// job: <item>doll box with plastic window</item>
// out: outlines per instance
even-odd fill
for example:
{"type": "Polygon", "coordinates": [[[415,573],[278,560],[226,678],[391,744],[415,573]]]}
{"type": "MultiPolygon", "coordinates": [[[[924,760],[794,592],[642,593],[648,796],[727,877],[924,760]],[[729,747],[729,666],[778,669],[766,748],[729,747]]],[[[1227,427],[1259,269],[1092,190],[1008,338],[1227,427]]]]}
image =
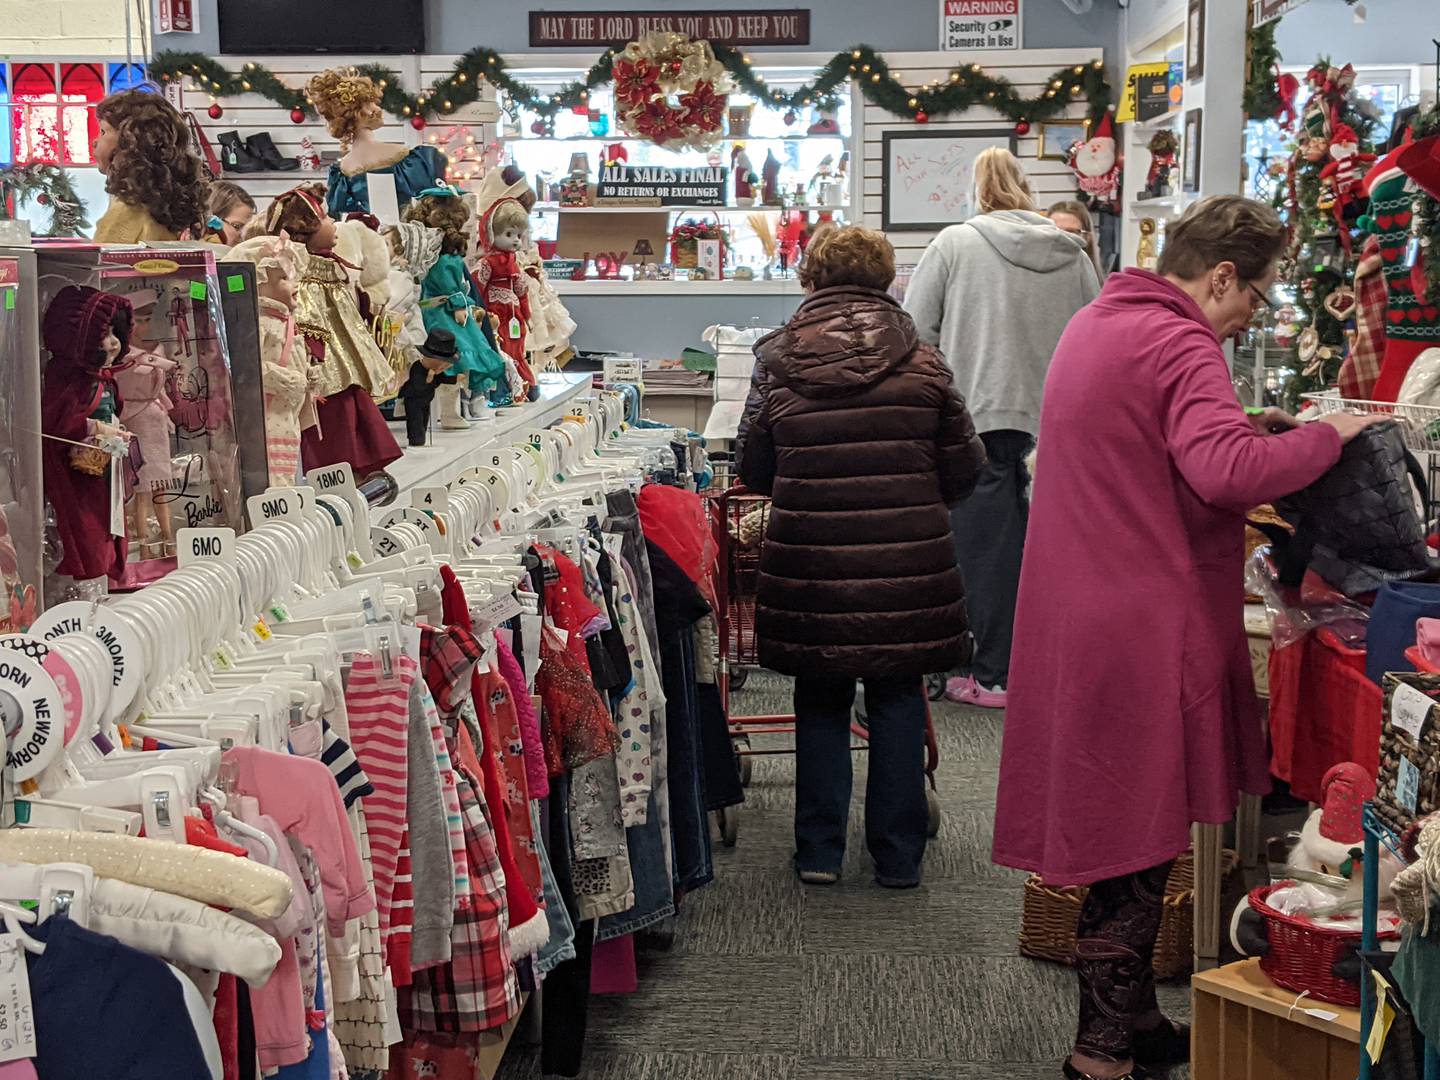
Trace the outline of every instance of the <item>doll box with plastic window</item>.
{"type": "Polygon", "coordinates": [[[40,603],[43,502],[39,447],[40,411],[39,367],[32,359],[38,355],[38,323],[35,255],[29,248],[0,249],[0,356],[7,360],[0,364],[0,633],[22,633],[36,617],[40,603]]]}

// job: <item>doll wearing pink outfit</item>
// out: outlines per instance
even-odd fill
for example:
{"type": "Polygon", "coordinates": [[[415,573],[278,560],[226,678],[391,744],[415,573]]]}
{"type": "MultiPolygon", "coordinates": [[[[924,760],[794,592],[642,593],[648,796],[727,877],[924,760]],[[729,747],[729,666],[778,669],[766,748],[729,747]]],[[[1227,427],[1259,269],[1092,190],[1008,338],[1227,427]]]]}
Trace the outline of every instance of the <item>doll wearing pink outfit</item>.
{"type": "Polygon", "coordinates": [[[163,498],[163,489],[174,477],[172,466],[172,439],[176,426],[170,415],[174,405],[166,389],[179,364],[154,350],[147,320],[153,316],[158,297],[152,292],[142,292],[130,298],[137,314],[135,342],[113,372],[124,403],[119,419],[139,443],[143,462],[139,470],[135,492],[129,506],[130,530],[139,543],[142,559],[175,555],[173,528],[169,502],[163,498]]]}

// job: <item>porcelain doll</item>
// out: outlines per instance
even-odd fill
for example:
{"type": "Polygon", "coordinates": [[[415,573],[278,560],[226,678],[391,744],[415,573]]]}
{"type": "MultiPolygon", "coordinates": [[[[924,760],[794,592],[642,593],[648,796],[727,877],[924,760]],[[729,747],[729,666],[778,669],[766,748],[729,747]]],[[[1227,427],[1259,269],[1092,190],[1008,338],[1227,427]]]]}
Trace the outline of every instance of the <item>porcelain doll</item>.
{"type": "Polygon", "coordinates": [[[136,317],[132,335],[132,345],[114,369],[116,384],[125,403],[119,418],[139,446],[143,462],[139,470],[135,492],[129,504],[130,534],[139,542],[142,559],[175,555],[174,535],[169,499],[163,497],[163,490],[174,478],[172,466],[172,439],[176,427],[171,415],[174,405],[166,389],[180,365],[157,350],[158,342],[150,330],[150,320],[164,315],[158,313],[159,294],[154,290],[147,290],[128,296],[136,317]]]}
{"type": "Polygon", "coordinates": [[[427,334],[420,305],[422,281],[439,256],[442,237],[441,231],[415,222],[403,222],[387,227],[382,234],[390,247],[389,299],[384,312],[393,364],[405,362],[407,370],[417,359],[416,349],[425,342],[427,334]]]}
{"type": "Polygon", "coordinates": [[[50,357],[44,372],[41,407],[44,490],[53,512],[63,552],[55,572],[78,579],[92,579],[123,570],[128,552],[123,517],[116,501],[112,473],[121,466],[105,453],[128,443],[128,434],[118,420],[124,402],[114,382],[113,365],[128,349],[133,317],[130,301],[92,288],[72,285],[61,290],[50,303],[43,317],[42,338],[50,357]]]}
{"type": "Polygon", "coordinates": [[[96,224],[94,240],[101,243],[129,243],[178,240],[187,230],[197,237],[208,215],[205,173],[184,118],[161,94],[136,89],[110,95],[95,107],[99,131],[94,148],[97,167],[106,179],[105,189],[111,196],[110,206],[96,224]]]}
{"type": "Polygon", "coordinates": [[[301,457],[305,471],[344,461],[350,462],[358,482],[403,456],[400,448],[375,404],[392,397],[399,381],[360,311],[356,288],[348,273],[352,270],[335,255],[336,226],[323,205],[323,190],[317,184],[295,188],[278,197],[267,210],[264,231],[277,237],[282,231],[305,247],[306,257],[294,308],[295,327],[319,373],[311,388],[317,399],[317,425],[302,431],[301,457]]]}
{"type": "Polygon", "coordinates": [[[475,278],[488,311],[494,321],[500,350],[514,362],[520,386],[511,388],[515,398],[534,400],[539,394],[538,384],[526,358],[526,342],[531,316],[529,293],[529,279],[521,270],[516,253],[530,245],[529,214],[519,200],[507,198],[496,201],[484,214],[480,223],[481,256],[475,268],[475,278]]]}
{"type": "Polygon", "coordinates": [[[446,156],[433,146],[421,145],[413,148],[379,140],[374,133],[384,122],[380,107],[381,89],[371,79],[352,68],[327,70],[311,79],[306,89],[319,114],[326,120],[330,134],[342,142],[343,156],[329,169],[327,204],[332,216],[338,217],[354,211],[371,212],[370,176],[393,177],[399,208],[403,209],[417,194],[443,180],[448,166],[446,156]]]}
{"type": "Polygon", "coordinates": [[[320,380],[320,367],[309,364],[309,353],[296,339],[294,309],[307,258],[303,250],[283,230],[279,236],[254,237],[234,247],[226,258],[255,263],[260,312],[260,330],[268,473],[271,486],[293,486],[300,475],[301,434],[316,425],[317,416],[313,393],[320,380]]]}
{"type": "MultiPolygon", "coordinates": [[[[443,328],[455,336],[458,357],[446,374],[462,377],[470,394],[478,396],[506,382],[505,359],[497,350],[484,303],[466,267],[464,257],[467,247],[470,214],[459,192],[452,188],[432,188],[422,193],[406,210],[405,219],[437,229],[442,232],[441,252],[422,281],[421,313],[427,332],[443,328]]],[[[459,383],[440,387],[437,394],[441,427],[452,429],[466,426],[459,409],[459,383]]]]}

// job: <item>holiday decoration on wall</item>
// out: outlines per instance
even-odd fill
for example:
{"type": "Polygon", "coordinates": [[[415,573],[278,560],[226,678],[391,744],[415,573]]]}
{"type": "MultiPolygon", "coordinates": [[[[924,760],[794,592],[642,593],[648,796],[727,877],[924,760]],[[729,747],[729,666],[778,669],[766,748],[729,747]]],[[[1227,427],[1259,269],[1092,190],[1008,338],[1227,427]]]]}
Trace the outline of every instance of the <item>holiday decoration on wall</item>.
{"type": "Polygon", "coordinates": [[[622,55],[615,59],[613,67],[617,119],[622,130],[668,148],[708,150],[723,139],[723,126],[731,80],[706,41],[694,42],[679,33],[653,33],[627,45],[622,55]]]}
{"type": "Polygon", "coordinates": [[[443,153],[449,164],[443,179],[452,186],[461,187],[478,177],[484,168],[484,147],[479,144],[473,131],[468,125],[454,125],[426,135],[426,141],[443,153]]]}
{"type": "Polygon", "coordinates": [[[1076,143],[1069,149],[1068,162],[1077,179],[1077,185],[1083,198],[1092,209],[1115,209],[1118,200],[1121,180],[1121,164],[1117,151],[1112,118],[1108,112],[1101,117],[1090,137],[1083,142],[1076,143]]]}
{"type": "MultiPolygon", "coordinates": [[[[978,106],[994,111],[1018,127],[1058,117],[1076,100],[1087,100],[1091,119],[1098,121],[1111,105],[1111,89],[1101,60],[1064,67],[1051,74],[1037,97],[1025,99],[1008,79],[987,73],[978,63],[956,65],[945,77],[912,90],[892,74],[889,62],[871,47],[862,45],[834,55],[807,83],[791,91],[769,87],[764,76],[752,70],[752,58],[739,49],[711,42],[708,48],[738,89],[783,112],[836,106],[835,92],[853,77],[868,102],[898,117],[933,121],[962,114],[978,106]]],[[[458,57],[450,73],[436,79],[418,95],[403,90],[396,70],[375,63],[358,68],[382,89],[381,109],[398,119],[444,117],[476,101],[486,81],[523,108],[547,117],[585,105],[592,90],[614,81],[614,68],[623,54],[610,49],[580,78],[550,93],[515,79],[499,53],[482,45],[458,57]]],[[[255,92],[292,111],[292,119],[315,115],[302,89],[289,87],[264,65],[251,62],[236,73],[203,52],[159,52],[150,66],[151,75],[162,83],[190,81],[200,91],[220,97],[255,92]]]]}
{"type": "Polygon", "coordinates": [[[65,169],[54,165],[30,164],[0,170],[0,218],[15,218],[20,209],[31,202],[52,210],[52,222],[46,236],[59,238],[80,237],[91,231],[92,223],[87,219],[85,203],[76,192],[65,169]]]}

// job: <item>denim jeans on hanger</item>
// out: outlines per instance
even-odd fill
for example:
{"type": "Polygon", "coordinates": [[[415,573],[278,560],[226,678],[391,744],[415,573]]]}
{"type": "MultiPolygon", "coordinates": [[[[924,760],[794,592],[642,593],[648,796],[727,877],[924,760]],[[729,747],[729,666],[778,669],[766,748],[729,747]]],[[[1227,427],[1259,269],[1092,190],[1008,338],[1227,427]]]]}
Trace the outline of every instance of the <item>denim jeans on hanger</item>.
{"type": "Polygon", "coordinates": [[[548,853],[549,841],[548,821],[542,821],[542,800],[531,800],[530,807],[533,834],[542,841],[536,845],[541,874],[549,939],[536,955],[535,964],[537,972],[542,975],[547,974],[561,963],[575,958],[575,929],[562,897],[548,853]]]}
{"type": "Polygon", "coordinates": [[[634,887],[635,902],[628,911],[604,917],[599,922],[598,940],[603,941],[637,932],[660,922],[675,912],[672,884],[666,860],[656,796],[652,790],[647,801],[646,824],[631,826],[626,830],[631,871],[634,887]]]}

